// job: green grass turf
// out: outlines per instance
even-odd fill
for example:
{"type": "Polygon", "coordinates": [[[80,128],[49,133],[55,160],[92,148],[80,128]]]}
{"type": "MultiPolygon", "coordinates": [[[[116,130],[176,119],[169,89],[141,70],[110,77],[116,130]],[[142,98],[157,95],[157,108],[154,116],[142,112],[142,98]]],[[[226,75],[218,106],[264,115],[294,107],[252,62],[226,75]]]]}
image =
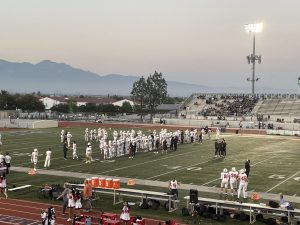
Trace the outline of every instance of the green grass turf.
{"type": "MultiPolygon", "coordinates": [[[[3,146],[0,147],[0,151],[4,152],[9,151],[12,157],[12,166],[18,166],[31,167],[30,156],[34,148],[38,148],[40,154],[44,154],[50,146],[53,151],[50,169],[98,174],[164,181],[168,181],[175,176],[180,183],[214,186],[218,187],[220,183],[219,177],[221,171],[225,168],[230,169],[233,165],[238,169],[243,168],[246,159],[250,159],[252,165],[248,190],[253,190],[261,192],[279,193],[282,192],[286,195],[300,196],[299,182],[300,172],[299,159],[300,153],[299,149],[300,139],[296,137],[268,136],[244,135],[222,135],[225,139],[227,143],[227,158],[213,158],[214,146],[214,140],[204,140],[203,145],[198,143],[179,145],[177,152],[173,152],[168,154],[138,153],[136,159],[129,159],[125,157],[116,158],[114,162],[109,163],[105,163],[97,161],[91,164],[85,164],[83,161],[85,150],[84,131],[85,127],[80,128],[67,128],[73,135],[73,140],[77,141],[78,154],[82,158],[79,160],[63,160],[62,153],[62,146],[60,142],[60,129],[56,128],[35,130],[18,130],[2,132],[2,138],[3,146]],[[272,177],[272,175],[280,175],[281,179],[272,177]]],[[[55,183],[59,182],[63,183],[68,178],[54,177],[38,175],[31,177],[24,174],[13,173],[9,178],[8,182],[22,184],[27,184],[30,182],[39,186],[45,183],[55,183]]],[[[102,158],[97,143],[93,143],[93,158],[102,158]]],[[[39,156],[39,161],[38,168],[43,168],[45,156],[39,156]]],[[[188,195],[188,191],[180,191],[181,196],[188,195]]],[[[143,187],[154,191],[155,187],[143,187]]],[[[200,195],[210,197],[210,194],[204,193],[200,195]]],[[[163,218],[171,214],[166,213],[166,215],[159,215],[163,218]]],[[[29,198],[35,197],[29,193],[29,198]]],[[[185,202],[181,201],[183,207],[185,202]]],[[[71,150],[68,155],[71,157],[71,150]]],[[[212,194],[212,197],[219,197],[212,194]]],[[[19,197],[27,197],[23,195],[19,197]]],[[[110,208],[112,204],[108,204],[110,208]]]]}

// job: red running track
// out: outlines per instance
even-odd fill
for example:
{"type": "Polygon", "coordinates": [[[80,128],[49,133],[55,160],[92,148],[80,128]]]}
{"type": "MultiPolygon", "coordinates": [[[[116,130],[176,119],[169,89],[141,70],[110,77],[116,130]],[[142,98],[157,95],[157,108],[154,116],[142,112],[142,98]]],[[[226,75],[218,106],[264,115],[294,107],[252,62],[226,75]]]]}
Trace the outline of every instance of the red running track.
{"type": "MultiPolygon", "coordinates": [[[[9,199],[0,199],[0,225],[14,224],[15,225],[34,225],[41,224],[41,219],[40,217],[41,209],[46,209],[51,206],[53,206],[56,212],[56,225],[69,225],[73,223],[67,221],[69,215],[62,215],[62,207],[59,205],[42,203],[23,200],[9,199]],[[15,222],[10,222],[13,218],[15,222]]],[[[94,218],[92,224],[100,224],[95,222],[99,221],[95,218],[100,218],[100,212],[94,211],[87,213],[83,214],[88,215],[94,218]]],[[[163,225],[163,221],[161,221],[150,219],[146,219],[146,225],[158,225],[160,221],[163,225]]]]}

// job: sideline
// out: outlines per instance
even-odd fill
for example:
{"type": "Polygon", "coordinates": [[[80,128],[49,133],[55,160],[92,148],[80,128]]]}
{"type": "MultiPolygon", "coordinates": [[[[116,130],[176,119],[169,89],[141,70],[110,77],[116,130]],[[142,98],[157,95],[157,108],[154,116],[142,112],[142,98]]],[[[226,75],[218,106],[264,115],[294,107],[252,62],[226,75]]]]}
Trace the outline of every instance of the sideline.
{"type": "MultiPolygon", "coordinates": [[[[37,174],[56,176],[66,177],[73,178],[84,179],[92,177],[98,177],[100,176],[104,178],[110,178],[114,176],[110,176],[98,174],[93,174],[73,172],[62,171],[52,170],[47,170],[39,169],[37,174]]],[[[185,190],[196,189],[200,192],[205,192],[210,193],[219,194],[220,190],[219,188],[199,185],[185,184],[181,183],[180,188],[181,190],[185,190]]],[[[168,181],[162,181],[142,179],[135,179],[137,185],[152,186],[166,188],[168,187],[168,181]]],[[[273,200],[278,200],[278,194],[274,194],[270,193],[260,192],[259,195],[260,195],[262,199],[273,200]]],[[[287,201],[296,203],[300,203],[300,197],[291,196],[285,195],[286,202],[287,201]]],[[[28,173],[28,168],[24,167],[11,167],[11,171],[19,172],[28,173]]],[[[131,178],[121,177],[114,177],[120,179],[121,184],[122,183],[127,183],[127,181],[131,178]]],[[[253,193],[251,191],[247,193],[250,195],[253,193]]],[[[300,171],[296,173],[300,173],[300,171]]]]}

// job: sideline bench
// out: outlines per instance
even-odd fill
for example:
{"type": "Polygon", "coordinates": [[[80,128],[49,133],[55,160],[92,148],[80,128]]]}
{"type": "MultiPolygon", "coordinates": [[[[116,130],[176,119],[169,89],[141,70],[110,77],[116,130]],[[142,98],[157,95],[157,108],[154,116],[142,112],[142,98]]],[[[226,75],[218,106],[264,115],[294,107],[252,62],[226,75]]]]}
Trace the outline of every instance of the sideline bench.
{"type": "MultiPolygon", "coordinates": [[[[113,195],[113,203],[114,205],[118,204],[122,202],[122,196],[126,196],[131,197],[140,198],[141,200],[149,198],[157,200],[166,201],[169,203],[168,208],[169,212],[175,211],[177,208],[177,203],[180,201],[174,199],[174,195],[170,195],[166,193],[162,192],[158,192],[150,191],[135,189],[121,188],[117,189],[101,187],[93,187],[93,192],[96,193],[100,193],[113,195]],[[118,196],[118,201],[117,199],[118,196]]],[[[72,186],[80,190],[82,190],[84,186],[83,184],[69,184],[72,186]]]]}
{"type": "Polygon", "coordinates": [[[8,189],[8,191],[15,191],[25,189],[30,187],[33,185],[24,185],[22,186],[21,186],[13,188],[8,189]]]}
{"type": "MultiPolygon", "coordinates": [[[[287,216],[289,224],[293,224],[293,220],[292,222],[293,217],[297,219],[300,214],[300,210],[294,209],[296,210],[290,210],[279,208],[271,208],[271,207],[259,204],[251,203],[242,203],[235,201],[224,200],[205,198],[198,197],[198,202],[207,206],[214,207],[215,207],[216,211],[216,214],[220,213],[221,214],[223,213],[223,209],[234,209],[243,212],[249,213],[250,217],[250,224],[254,223],[256,220],[256,215],[259,214],[269,215],[271,216],[280,217],[287,216]]],[[[192,211],[195,205],[194,203],[190,203],[190,196],[185,196],[184,199],[186,199],[187,207],[188,209],[192,208],[192,211]]]]}

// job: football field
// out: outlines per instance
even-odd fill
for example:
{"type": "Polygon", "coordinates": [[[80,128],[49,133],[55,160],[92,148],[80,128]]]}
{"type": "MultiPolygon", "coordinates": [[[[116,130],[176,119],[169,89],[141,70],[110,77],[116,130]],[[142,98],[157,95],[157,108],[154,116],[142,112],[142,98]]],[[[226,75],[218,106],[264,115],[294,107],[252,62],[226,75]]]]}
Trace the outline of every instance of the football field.
{"type": "MultiPolygon", "coordinates": [[[[179,145],[178,150],[167,154],[138,151],[136,158],[130,159],[124,156],[107,161],[103,161],[103,155],[100,154],[98,143],[92,143],[93,149],[93,158],[97,160],[90,164],[85,164],[84,159],[85,154],[84,127],[76,127],[67,129],[73,136],[73,140],[77,140],[77,152],[79,156],[79,160],[71,160],[71,149],[68,154],[68,160],[64,160],[62,146],[60,142],[60,134],[61,128],[56,128],[36,130],[24,130],[2,131],[2,145],[0,149],[3,153],[9,152],[12,157],[12,166],[26,167],[31,168],[30,160],[32,149],[37,148],[39,152],[39,158],[38,169],[42,169],[44,163],[46,150],[50,147],[52,148],[52,158],[49,170],[71,171],[75,172],[133,178],[162,181],[167,181],[175,177],[180,183],[187,184],[202,185],[210,187],[218,187],[220,184],[220,174],[224,167],[230,170],[233,166],[239,169],[243,168],[246,159],[251,159],[251,170],[249,180],[248,190],[251,191],[263,192],[276,194],[282,192],[286,195],[295,196],[300,196],[300,167],[299,163],[300,153],[299,149],[300,141],[299,137],[256,135],[221,134],[221,138],[225,139],[227,143],[227,156],[224,158],[214,158],[214,134],[211,140],[205,137],[203,144],[193,143],[179,145]]],[[[143,132],[148,133],[150,129],[144,129],[143,132]]],[[[112,134],[113,129],[106,129],[112,134]]],[[[24,177],[29,175],[24,174],[24,177]]]]}

